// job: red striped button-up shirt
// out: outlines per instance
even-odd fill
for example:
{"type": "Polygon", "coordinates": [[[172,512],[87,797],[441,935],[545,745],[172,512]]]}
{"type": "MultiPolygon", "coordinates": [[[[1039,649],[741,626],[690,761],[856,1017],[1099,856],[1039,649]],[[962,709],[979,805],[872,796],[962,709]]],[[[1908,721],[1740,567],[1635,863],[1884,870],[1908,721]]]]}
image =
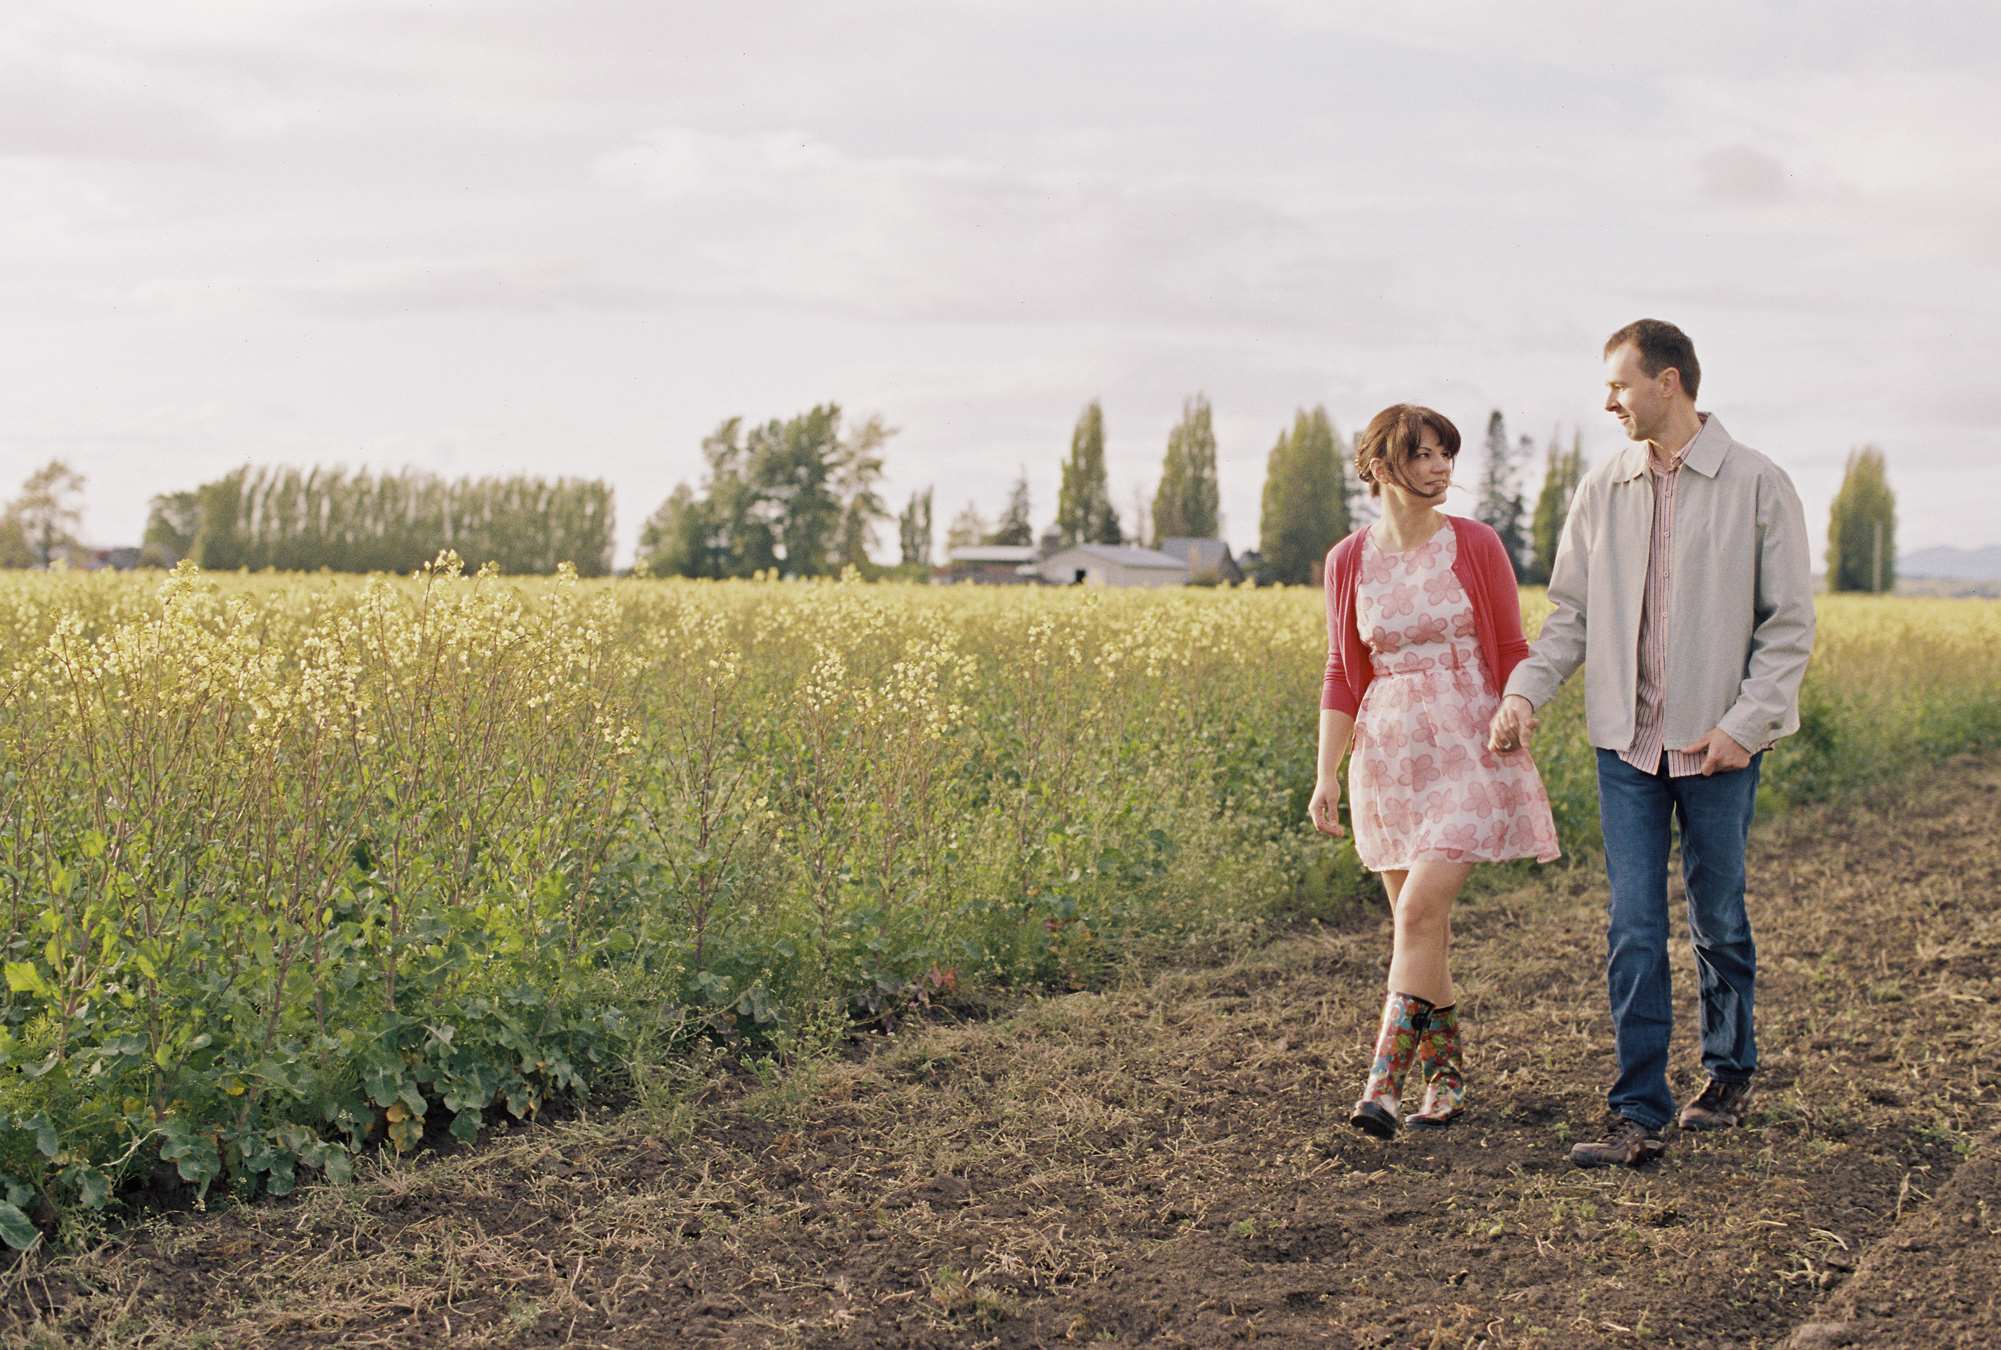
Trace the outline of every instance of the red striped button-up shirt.
{"type": "Polygon", "coordinates": [[[1704,756],[1663,745],[1663,693],[1665,685],[1672,572],[1675,490],[1681,467],[1693,438],[1663,466],[1651,452],[1647,461],[1653,498],[1652,531],[1639,628],[1635,728],[1632,743],[1619,758],[1644,773],[1658,773],[1664,749],[1670,777],[1699,775],[1704,756]]]}

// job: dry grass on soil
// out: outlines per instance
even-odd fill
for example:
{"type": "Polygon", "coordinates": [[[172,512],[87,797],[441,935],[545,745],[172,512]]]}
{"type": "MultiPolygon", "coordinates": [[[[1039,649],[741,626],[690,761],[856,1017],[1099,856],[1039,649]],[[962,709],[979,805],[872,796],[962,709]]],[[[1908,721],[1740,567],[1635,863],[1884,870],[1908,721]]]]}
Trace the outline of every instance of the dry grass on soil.
{"type": "MultiPolygon", "coordinates": [[[[382,1167],[362,1184],[273,1204],[160,1220],[83,1255],[18,1262],[7,1276],[0,1326],[10,1341],[43,1346],[815,1346],[1294,1345],[1450,1347],[1976,1345],[2001,1344],[2001,1147],[1996,1028],[2001,1005],[2001,761],[1987,758],[1845,807],[1802,813],[1759,836],[1752,901],[1762,948],[1762,1076],[1746,1129],[1672,1139],[1667,1159],[1642,1171],[1579,1172],[1563,1161],[1567,1142],[1596,1125],[1612,1066],[1601,984],[1603,878],[1588,868],[1546,870],[1526,889],[1473,901],[1459,916],[1457,945],[1473,1075],[1470,1115],[1447,1133],[1375,1144],[1341,1124],[1362,1076],[1387,947],[1382,925],[1295,934],[1248,953],[1196,953],[1114,990],[1025,1003],[989,1020],[917,1029],[773,1088],[711,1083],[693,1113],[640,1110],[507,1135],[462,1156],[382,1167]]],[[[1680,1089],[1694,1087],[1692,970],[1678,952],[1680,1089]]]]}

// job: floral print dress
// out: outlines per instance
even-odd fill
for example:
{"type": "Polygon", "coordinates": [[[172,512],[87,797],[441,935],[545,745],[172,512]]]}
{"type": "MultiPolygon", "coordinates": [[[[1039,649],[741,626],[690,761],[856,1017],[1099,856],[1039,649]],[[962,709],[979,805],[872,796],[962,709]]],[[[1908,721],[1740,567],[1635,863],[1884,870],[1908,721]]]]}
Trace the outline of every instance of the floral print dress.
{"type": "Polygon", "coordinates": [[[1356,716],[1350,771],[1350,812],[1359,859],[1370,871],[1403,870],[1418,861],[1496,861],[1526,856],[1547,862],[1560,856],[1548,798],[1527,751],[1497,757],[1487,748],[1488,726],[1500,700],[1478,641],[1472,605],[1452,568],[1458,547],[1449,521],[1423,546],[1397,554],[1378,551],[1371,533],[1364,541],[1356,593],[1356,622],[1372,657],[1373,677],[1356,716]]]}

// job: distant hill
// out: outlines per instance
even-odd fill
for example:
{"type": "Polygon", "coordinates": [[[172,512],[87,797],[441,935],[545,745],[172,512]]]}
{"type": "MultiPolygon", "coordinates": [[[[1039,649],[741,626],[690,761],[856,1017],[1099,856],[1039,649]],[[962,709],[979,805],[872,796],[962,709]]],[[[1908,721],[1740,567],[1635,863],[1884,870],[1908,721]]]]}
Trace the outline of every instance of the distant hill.
{"type": "Polygon", "coordinates": [[[1991,580],[1944,578],[1936,577],[1914,578],[1898,577],[1894,593],[1899,596],[1910,597],[2001,599],[2001,581],[1991,580]]]}
{"type": "Polygon", "coordinates": [[[1897,561],[1897,573],[1900,578],[1922,578],[1926,577],[1974,580],[2001,581],[2001,544],[1971,550],[1950,546],[1934,547],[1900,555],[1897,561]]]}

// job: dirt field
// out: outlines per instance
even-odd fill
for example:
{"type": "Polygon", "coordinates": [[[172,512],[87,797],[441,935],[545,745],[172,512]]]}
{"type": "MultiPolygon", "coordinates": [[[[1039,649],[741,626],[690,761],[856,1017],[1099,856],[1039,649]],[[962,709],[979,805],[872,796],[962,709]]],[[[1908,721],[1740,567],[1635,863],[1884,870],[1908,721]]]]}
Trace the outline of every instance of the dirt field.
{"type": "MultiPolygon", "coordinates": [[[[1447,1132],[1376,1144],[1343,1123],[1364,1071],[1388,945],[1384,925],[1290,934],[1253,949],[1190,951],[1111,990],[1028,1002],[977,1019],[913,1029],[787,1081],[721,1080],[697,1087],[692,1110],[671,1101],[505,1135],[461,1156],[382,1166],[361,1185],[249,1208],[161,1219],[84,1255],[18,1263],[6,1277],[0,1335],[30,1345],[1027,1347],[1060,1345],[1493,1347],[1984,1346],[2001,1344],[2001,1037],[2001,761],[1987,758],[1841,808],[1801,813],[1758,837],[1751,885],[1763,967],[1759,1007],[1764,1066],[1745,1129],[1677,1138],[1663,1161],[1640,1171],[1574,1171],[1565,1145],[1597,1127],[1612,1061],[1601,983],[1603,879],[1594,869],[1546,869],[1529,889],[1477,899],[1459,913],[1456,946],[1471,1070],[1470,1114],[1447,1132]]],[[[1695,1087],[1692,969],[1678,952],[1680,1091],[1695,1087]]]]}

